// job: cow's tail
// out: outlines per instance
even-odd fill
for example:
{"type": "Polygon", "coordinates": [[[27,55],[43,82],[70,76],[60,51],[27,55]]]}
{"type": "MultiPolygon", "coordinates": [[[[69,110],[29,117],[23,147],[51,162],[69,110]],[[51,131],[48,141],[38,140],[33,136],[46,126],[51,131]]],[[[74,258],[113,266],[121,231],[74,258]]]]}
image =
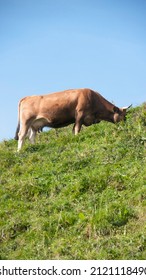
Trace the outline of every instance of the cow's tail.
{"type": "Polygon", "coordinates": [[[18,124],[16,130],[14,139],[17,140],[19,139],[18,135],[20,130],[20,105],[22,100],[21,99],[18,105],[18,124]]]}
{"type": "Polygon", "coordinates": [[[20,128],[20,122],[18,122],[18,123],[15,135],[14,139],[17,140],[18,140],[18,135],[20,128]]]}

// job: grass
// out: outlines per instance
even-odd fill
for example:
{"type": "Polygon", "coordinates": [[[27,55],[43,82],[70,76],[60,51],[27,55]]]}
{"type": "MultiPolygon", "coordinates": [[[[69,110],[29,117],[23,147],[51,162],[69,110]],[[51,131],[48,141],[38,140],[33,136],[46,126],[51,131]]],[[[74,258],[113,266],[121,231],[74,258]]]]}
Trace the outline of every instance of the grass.
{"type": "Polygon", "coordinates": [[[109,123],[102,122],[87,128],[83,128],[79,135],[73,136],[70,127],[59,129],[57,133],[53,130],[39,134],[35,145],[30,145],[27,141],[21,153],[16,152],[17,144],[15,140],[4,141],[0,143],[0,259],[79,259],[146,259],[146,132],[146,105],[144,104],[136,108],[131,109],[126,122],[114,125],[109,123]]]}

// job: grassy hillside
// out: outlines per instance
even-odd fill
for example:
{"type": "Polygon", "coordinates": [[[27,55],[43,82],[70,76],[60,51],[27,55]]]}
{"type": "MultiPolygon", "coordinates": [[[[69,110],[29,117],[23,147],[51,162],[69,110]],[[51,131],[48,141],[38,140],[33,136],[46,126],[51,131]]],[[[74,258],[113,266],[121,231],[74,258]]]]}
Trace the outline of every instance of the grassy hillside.
{"type": "Polygon", "coordinates": [[[55,129],[38,135],[36,144],[32,146],[27,141],[21,153],[16,153],[17,145],[16,140],[4,141],[0,144],[0,259],[146,259],[146,104],[139,107],[132,109],[128,116],[126,123],[112,124],[104,122],[87,128],[84,127],[78,136],[72,135],[72,126],[63,129],[59,129],[57,135],[55,129]]]}

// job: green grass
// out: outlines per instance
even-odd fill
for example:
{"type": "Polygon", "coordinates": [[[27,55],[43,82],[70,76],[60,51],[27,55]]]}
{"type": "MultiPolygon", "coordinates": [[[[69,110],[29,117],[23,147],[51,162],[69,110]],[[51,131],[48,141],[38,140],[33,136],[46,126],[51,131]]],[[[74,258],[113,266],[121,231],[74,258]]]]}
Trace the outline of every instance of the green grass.
{"type": "Polygon", "coordinates": [[[30,145],[27,140],[21,153],[16,152],[17,142],[13,140],[0,142],[0,259],[85,259],[146,259],[146,128],[146,105],[144,104],[139,107],[131,109],[126,122],[115,125],[105,122],[82,129],[80,134],[76,136],[72,135],[72,127],[59,129],[57,133],[53,130],[39,134],[35,145],[30,145]]]}

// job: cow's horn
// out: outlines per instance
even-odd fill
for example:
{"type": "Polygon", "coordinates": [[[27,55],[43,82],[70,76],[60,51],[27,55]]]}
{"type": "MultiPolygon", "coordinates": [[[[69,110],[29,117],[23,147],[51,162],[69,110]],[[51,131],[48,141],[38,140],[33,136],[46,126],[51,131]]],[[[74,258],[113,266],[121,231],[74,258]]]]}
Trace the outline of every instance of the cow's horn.
{"type": "Polygon", "coordinates": [[[130,108],[131,106],[132,108],[132,103],[131,105],[126,107],[122,107],[123,110],[126,110],[130,108]]]}

